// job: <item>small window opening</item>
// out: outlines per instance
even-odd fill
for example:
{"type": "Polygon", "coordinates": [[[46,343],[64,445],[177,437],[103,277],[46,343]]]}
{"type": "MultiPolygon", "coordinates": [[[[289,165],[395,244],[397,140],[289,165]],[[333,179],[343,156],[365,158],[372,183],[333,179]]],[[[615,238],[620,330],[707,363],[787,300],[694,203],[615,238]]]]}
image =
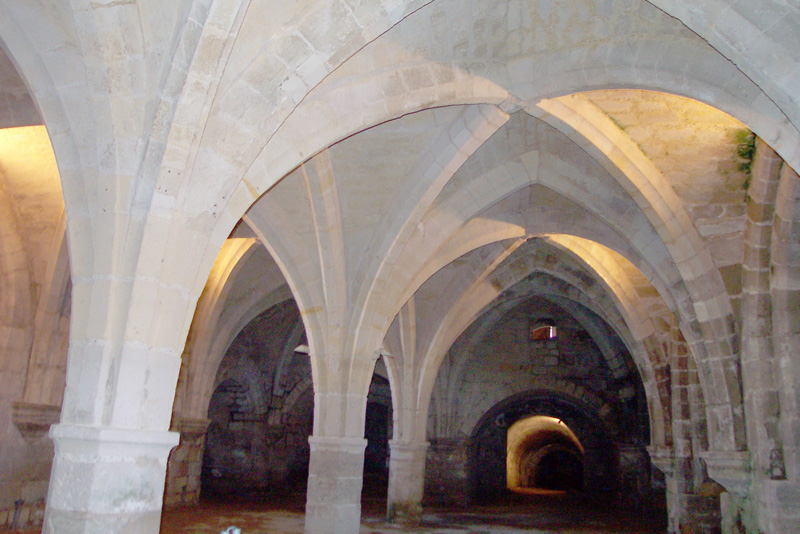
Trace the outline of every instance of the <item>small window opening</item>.
{"type": "Polygon", "coordinates": [[[555,326],[549,325],[538,325],[531,329],[530,337],[531,341],[535,341],[550,340],[556,338],[557,334],[557,330],[555,326]]]}

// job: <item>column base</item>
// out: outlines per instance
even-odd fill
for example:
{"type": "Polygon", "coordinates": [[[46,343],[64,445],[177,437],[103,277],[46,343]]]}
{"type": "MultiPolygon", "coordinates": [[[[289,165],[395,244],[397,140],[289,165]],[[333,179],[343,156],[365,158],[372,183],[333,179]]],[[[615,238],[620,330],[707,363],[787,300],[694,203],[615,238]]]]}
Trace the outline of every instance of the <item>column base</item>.
{"type": "Polygon", "coordinates": [[[43,530],[44,534],[103,534],[114,533],[137,534],[155,534],[159,531],[167,458],[171,449],[178,444],[179,435],[174,432],[120,429],[59,424],[51,427],[50,435],[55,445],[55,453],[48,494],[43,530]]]}
{"type": "Polygon", "coordinates": [[[417,524],[421,518],[426,457],[429,442],[401,442],[393,440],[389,442],[391,452],[390,457],[387,508],[387,519],[391,522],[410,524],[417,524]]]}
{"type": "Polygon", "coordinates": [[[309,438],[310,450],[310,458],[304,534],[355,534],[359,532],[361,516],[361,493],[363,482],[364,453],[368,440],[361,438],[311,437],[309,438]]]}

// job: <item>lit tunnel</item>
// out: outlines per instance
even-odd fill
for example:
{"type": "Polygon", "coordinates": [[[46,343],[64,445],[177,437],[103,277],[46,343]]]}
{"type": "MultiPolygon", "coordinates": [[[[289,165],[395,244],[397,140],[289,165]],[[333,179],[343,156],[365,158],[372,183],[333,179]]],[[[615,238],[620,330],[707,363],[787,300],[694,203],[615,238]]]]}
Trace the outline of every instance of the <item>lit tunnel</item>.
{"type": "Polygon", "coordinates": [[[532,390],[503,400],[486,413],[472,435],[468,463],[472,498],[479,502],[492,502],[512,493],[525,494],[556,492],[580,493],[593,498],[609,498],[618,491],[618,444],[599,413],[577,398],[544,390],[532,390]]]}
{"type": "Polygon", "coordinates": [[[507,435],[506,470],[507,488],[515,493],[530,493],[544,490],[565,491],[582,491],[584,472],[583,466],[584,448],[573,432],[562,420],[553,417],[537,415],[521,419],[509,427],[507,435]]]}

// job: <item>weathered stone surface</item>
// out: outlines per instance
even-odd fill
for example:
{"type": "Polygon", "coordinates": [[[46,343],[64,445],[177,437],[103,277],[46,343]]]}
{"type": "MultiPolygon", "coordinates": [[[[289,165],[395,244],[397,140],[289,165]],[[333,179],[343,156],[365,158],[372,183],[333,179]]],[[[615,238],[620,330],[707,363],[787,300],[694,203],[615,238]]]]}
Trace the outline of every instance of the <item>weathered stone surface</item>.
{"type": "MultiPolygon", "coordinates": [[[[611,437],[581,428],[590,479],[641,488],[632,462],[598,461],[600,449],[672,451],[675,464],[666,468],[672,531],[793,533],[799,468],[800,214],[800,133],[800,15],[791,1],[576,0],[562,2],[509,0],[321,0],[310,2],[23,2],[0,0],[0,524],[8,524],[19,501],[18,519],[35,522],[50,484],[46,531],[156,532],[161,503],[196,501],[204,468],[206,484],[257,489],[305,479],[309,436],[367,440],[366,451],[341,458],[352,476],[339,479],[319,453],[309,505],[309,532],[356,531],[358,463],[385,477],[388,437],[403,443],[431,442],[428,466],[456,502],[469,497],[473,430],[487,423],[500,429],[524,409],[491,411],[500,403],[536,389],[555,406],[567,398],[611,437]],[[530,343],[528,322],[557,318],[558,338],[530,343]],[[162,500],[170,421],[183,439],[172,457],[162,500]],[[284,310],[255,332],[235,340],[265,310],[284,310]],[[44,432],[59,407],[55,457],[44,432]],[[726,487],[718,509],[709,475],[726,487]],[[207,434],[179,422],[211,420],[207,434]],[[621,467],[612,477],[599,473],[609,465],[621,467]]],[[[416,515],[422,461],[419,456],[393,466],[395,505],[416,515]]],[[[575,457],[578,446],[551,442],[519,462],[529,475],[561,453],[575,457]]],[[[491,469],[502,465],[503,446],[486,453],[491,469]]]]}

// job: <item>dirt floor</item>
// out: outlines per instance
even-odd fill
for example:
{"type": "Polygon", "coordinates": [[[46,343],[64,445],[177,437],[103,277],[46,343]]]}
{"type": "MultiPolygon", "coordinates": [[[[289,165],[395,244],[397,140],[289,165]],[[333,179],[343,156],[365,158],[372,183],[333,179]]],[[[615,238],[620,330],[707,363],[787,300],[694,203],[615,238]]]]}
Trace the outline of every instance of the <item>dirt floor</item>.
{"type": "MultiPolygon", "coordinates": [[[[385,519],[385,489],[375,491],[366,486],[362,503],[362,521],[361,534],[393,534],[410,532],[424,534],[511,534],[523,532],[545,534],[555,533],[566,534],[664,534],[666,530],[666,514],[663,510],[655,511],[596,503],[560,493],[511,496],[496,504],[458,508],[441,508],[426,506],[420,524],[414,525],[389,524],[385,519]]],[[[272,495],[256,495],[208,498],[202,500],[199,506],[181,507],[163,511],[161,527],[161,534],[219,534],[231,526],[237,526],[243,534],[299,534],[303,533],[305,493],[299,492],[280,496],[272,495]]],[[[17,534],[39,534],[40,530],[16,530],[17,534]]]]}
{"type": "MultiPolygon", "coordinates": [[[[365,497],[362,503],[362,521],[361,534],[383,534],[405,532],[436,534],[480,534],[521,533],[603,534],[612,533],[635,534],[662,534],[666,532],[666,514],[606,505],[601,506],[565,495],[534,495],[508,499],[506,503],[454,509],[441,509],[426,507],[421,523],[417,525],[388,524],[385,519],[385,499],[365,497]]],[[[303,532],[303,517],[304,495],[298,494],[281,498],[252,496],[247,498],[204,500],[199,507],[173,509],[163,514],[161,534],[218,534],[231,525],[241,529],[242,534],[276,533],[281,534],[299,534],[303,532]]]]}

